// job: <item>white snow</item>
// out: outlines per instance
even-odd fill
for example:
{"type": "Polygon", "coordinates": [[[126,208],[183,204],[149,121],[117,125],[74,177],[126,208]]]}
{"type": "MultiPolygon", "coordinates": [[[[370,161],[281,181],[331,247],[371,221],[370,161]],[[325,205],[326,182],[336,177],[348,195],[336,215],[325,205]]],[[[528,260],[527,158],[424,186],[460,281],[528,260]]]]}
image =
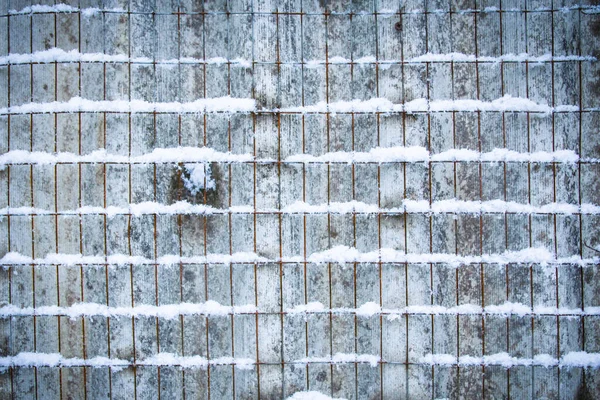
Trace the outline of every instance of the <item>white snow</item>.
{"type": "Polygon", "coordinates": [[[211,148],[203,147],[198,148],[194,147],[176,147],[174,148],[158,148],[149,153],[138,156],[131,157],[107,153],[104,149],[97,150],[89,154],[79,155],[73,153],[63,152],[59,153],[37,152],[32,152],[21,150],[13,150],[0,155],[0,170],[3,170],[7,165],[20,164],[53,165],[59,163],[123,163],[134,164],[157,163],[191,163],[200,162],[204,163],[215,162],[221,162],[225,163],[236,162],[248,162],[253,160],[252,154],[233,154],[229,152],[220,152],[211,148]]]}
{"type": "Polygon", "coordinates": [[[379,356],[367,354],[345,353],[337,353],[332,356],[318,357],[309,357],[303,358],[299,360],[294,361],[291,363],[304,365],[313,363],[336,364],[361,363],[365,363],[370,365],[372,367],[376,367],[382,359],[379,356]]]}
{"type": "Polygon", "coordinates": [[[537,56],[526,53],[513,54],[511,53],[502,55],[498,57],[482,56],[478,57],[474,55],[454,52],[442,54],[428,53],[407,60],[407,62],[412,63],[439,62],[485,62],[490,63],[511,62],[515,62],[519,63],[528,62],[536,63],[558,61],[597,61],[596,57],[590,56],[566,55],[568,56],[554,56],[550,53],[543,54],[537,56]]]}
{"type": "Polygon", "coordinates": [[[178,366],[182,368],[191,369],[199,368],[204,369],[211,365],[234,365],[237,369],[248,370],[254,369],[255,361],[247,358],[222,357],[209,360],[200,356],[181,356],[170,353],[160,353],[137,363],[144,365],[169,366],[178,366]]]}
{"type": "Polygon", "coordinates": [[[187,164],[183,165],[187,174],[182,175],[183,182],[185,187],[192,195],[196,195],[200,190],[214,190],[216,187],[216,183],[212,175],[210,164],[206,163],[194,164],[187,164]]]}
{"type": "Polygon", "coordinates": [[[313,156],[309,154],[300,154],[292,155],[286,158],[284,162],[321,163],[339,162],[342,163],[361,163],[376,162],[380,163],[387,162],[425,162],[429,160],[429,152],[423,147],[399,147],[382,148],[380,147],[373,148],[368,152],[332,152],[317,156],[313,156]]]}
{"type": "Polygon", "coordinates": [[[581,367],[600,368],[600,353],[588,353],[584,351],[578,352],[571,352],[566,354],[562,357],[560,361],[560,365],[564,366],[577,367],[581,367]]]}
{"type": "Polygon", "coordinates": [[[5,369],[11,367],[55,367],[64,366],[68,367],[77,366],[104,367],[113,367],[122,368],[130,365],[131,363],[125,360],[115,359],[111,359],[104,357],[96,357],[88,359],[74,358],[66,358],[57,353],[45,353],[23,352],[13,356],[0,357],[0,369],[5,369]]]}
{"type": "MultiPolygon", "coordinates": [[[[386,148],[377,147],[365,152],[332,152],[317,156],[306,154],[296,154],[288,157],[282,162],[289,163],[351,163],[426,162],[463,161],[470,162],[490,162],[575,163],[579,160],[579,156],[571,150],[561,150],[553,152],[544,152],[524,153],[503,149],[495,149],[489,152],[480,153],[476,151],[464,149],[455,149],[431,155],[426,148],[418,146],[407,147],[398,146],[386,148]]],[[[176,147],[174,148],[156,148],[150,153],[131,157],[107,153],[105,149],[100,149],[87,154],[80,155],[67,152],[56,153],[42,152],[32,152],[21,150],[12,150],[0,155],[0,171],[10,164],[24,164],[53,165],[59,163],[166,163],[217,162],[231,163],[236,162],[246,162],[271,163],[277,160],[255,159],[252,154],[233,154],[229,152],[222,152],[206,147],[176,147]]]]}
{"type": "MultiPolygon", "coordinates": [[[[175,66],[179,64],[213,64],[217,65],[229,63],[234,66],[246,68],[251,68],[252,64],[251,61],[239,58],[231,60],[221,57],[202,59],[190,57],[185,57],[174,59],[162,59],[156,60],[146,57],[130,57],[124,54],[86,53],[81,53],[76,50],[65,51],[59,48],[50,48],[50,49],[39,51],[32,53],[13,53],[0,57],[0,65],[11,65],[37,63],[73,63],[77,62],[90,63],[121,63],[148,64],[152,63],[162,66],[175,66]]],[[[88,17],[103,10],[94,8],[82,9],[82,15],[88,17]]]]}
{"type": "Polygon", "coordinates": [[[578,256],[555,258],[546,248],[529,248],[518,251],[509,251],[498,254],[487,254],[479,256],[465,256],[443,253],[427,253],[423,254],[407,253],[395,249],[385,248],[370,252],[363,253],[354,248],[343,246],[337,246],[327,250],[311,254],[306,261],[319,264],[330,262],[338,263],[361,262],[426,263],[441,263],[459,266],[464,264],[483,263],[504,265],[511,263],[538,263],[543,265],[552,264],[575,264],[579,265],[596,264],[600,258],[582,259],[578,256]]]}
{"type": "Polygon", "coordinates": [[[323,113],[354,112],[371,113],[380,112],[384,113],[399,112],[438,112],[461,111],[501,111],[549,113],[556,112],[575,112],[580,110],[579,106],[569,105],[561,105],[553,107],[545,104],[540,104],[528,99],[506,95],[490,102],[475,99],[441,100],[416,99],[404,104],[395,104],[384,98],[374,98],[367,100],[340,101],[331,103],[321,102],[313,105],[284,108],[280,111],[289,112],[312,113],[323,113]]]}
{"type": "Polygon", "coordinates": [[[568,316],[574,317],[588,315],[600,315],[600,307],[587,307],[583,310],[578,308],[566,308],[546,307],[538,306],[532,307],[519,303],[506,302],[498,305],[490,305],[483,307],[473,304],[463,304],[451,307],[447,307],[438,305],[412,305],[401,308],[394,309],[382,308],[380,305],[373,302],[368,302],[356,308],[326,308],[321,302],[311,302],[307,304],[302,304],[286,310],[286,313],[293,315],[306,315],[327,313],[340,314],[355,314],[360,317],[370,317],[374,315],[382,315],[391,320],[396,319],[400,316],[405,315],[492,315],[501,317],[516,316],[523,317],[537,315],[568,316]]]}
{"type": "Polygon", "coordinates": [[[32,258],[16,252],[9,252],[0,259],[0,265],[8,266],[29,265],[100,265],[104,264],[115,265],[133,264],[140,265],[146,264],[150,265],[197,264],[261,263],[276,262],[296,263],[305,261],[318,264],[331,262],[340,263],[366,262],[371,263],[381,262],[390,263],[437,263],[448,264],[453,267],[468,264],[481,263],[505,265],[511,263],[519,263],[523,264],[536,263],[543,265],[554,264],[595,265],[600,262],[600,257],[584,259],[577,255],[555,258],[546,248],[529,248],[518,251],[511,251],[495,254],[486,254],[479,256],[462,256],[451,253],[407,253],[395,249],[385,248],[370,252],[361,252],[355,248],[344,246],[337,246],[330,249],[311,254],[305,260],[300,256],[285,257],[278,259],[269,259],[250,252],[240,252],[231,254],[211,254],[194,256],[165,255],[155,260],[142,257],[121,254],[88,256],[84,256],[80,254],[63,254],[51,253],[42,258],[32,258]]]}
{"type": "MultiPolygon", "coordinates": [[[[303,391],[301,392],[297,392],[287,398],[286,400],[335,400],[333,398],[316,391],[303,391]]],[[[337,400],[344,400],[346,399],[340,398],[335,398],[337,400]]]]}
{"type": "Polygon", "coordinates": [[[66,102],[31,103],[15,106],[0,108],[0,115],[9,115],[33,113],[83,112],[116,112],[127,113],[150,112],[179,113],[243,112],[250,112],[256,109],[255,99],[233,98],[229,96],[217,98],[202,98],[188,103],[172,102],[149,102],[141,100],[115,100],[111,101],[103,100],[98,101],[75,97],[66,102]]]}
{"type": "MultiPolygon", "coordinates": [[[[314,205],[299,201],[291,204],[281,209],[259,209],[255,212],[270,213],[297,214],[349,214],[353,213],[364,214],[400,214],[404,213],[417,214],[442,214],[446,213],[463,214],[502,214],[507,213],[530,214],[571,215],[577,214],[594,215],[600,214],[600,206],[591,204],[583,204],[553,203],[537,206],[500,200],[480,201],[464,201],[452,199],[430,202],[426,200],[415,200],[403,199],[401,207],[391,208],[379,208],[376,204],[372,204],[355,201],[314,205]]],[[[192,204],[186,201],[179,201],[172,204],[165,204],[154,202],[133,203],[123,207],[111,206],[107,207],[91,206],[85,206],[72,210],[64,210],[58,211],[58,215],[107,215],[110,219],[116,215],[202,215],[225,214],[241,214],[252,213],[255,209],[250,205],[219,209],[205,204],[192,204]]],[[[53,210],[24,206],[22,207],[5,207],[0,209],[0,215],[51,215],[55,213],[53,210]]],[[[193,177],[184,177],[186,188],[193,192],[203,189],[205,180],[202,169],[193,169],[193,177]]],[[[207,174],[206,179],[207,189],[211,190],[215,188],[215,182],[211,176],[207,174]]]]}
{"type": "Polygon", "coordinates": [[[60,13],[70,13],[79,11],[79,9],[66,4],[57,4],[52,6],[48,5],[34,5],[26,7],[20,10],[9,10],[8,14],[11,15],[27,14],[40,13],[53,13],[51,12],[60,13]]]}
{"type": "MultiPolygon", "coordinates": [[[[119,369],[135,364],[125,360],[102,357],[96,357],[88,359],[74,358],[67,358],[57,353],[43,353],[23,352],[14,356],[0,357],[0,369],[4,369],[12,367],[71,367],[78,366],[101,367],[110,367],[119,369]]],[[[160,353],[137,362],[137,365],[170,366],[178,366],[182,368],[200,368],[205,369],[210,365],[233,365],[239,369],[253,369],[255,363],[252,359],[242,358],[223,357],[209,360],[200,356],[180,356],[169,353],[160,353]]]]}
{"type": "Polygon", "coordinates": [[[61,254],[51,253],[42,258],[33,258],[14,252],[9,252],[0,259],[0,265],[76,265],[100,265],[104,264],[115,265],[135,264],[138,265],[149,264],[170,265],[182,263],[183,264],[216,264],[245,263],[268,262],[266,258],[258,256],[257,254],[248,252],[238,252],[231,254],[210,254],[190,257],[175,255],[165,255],[155,260],[144,258],[144,257],[121,254],[89,256],[84,256],[80,254],[61,254]]]}
{"type": "MultiPolygon", "coordinates": [[[[590,353],[583,351],[577,351],[568,353],[557,359],[547,354],[539,354],[531,358],[512,357],[507,353],[500,353],[482,356],[476,356],[464,355],[459,357],[449,354],[427,354],[419,359],[419,363],[430,365],[451,365],[468,366],[483,365],[487,366],[496,365],[508,368],[516,366],[532,366],[570,368],[574,367],[585,368],[600,368],[600,353],[590,353]]],[[[57,353],[43,353],[23,352],[13,356],[0,357],[0,370],[12,367],[72,367],[77,366],[121,368],[134,365],[131,361],[102,357],[96,357],[88,359],[74,358],[67,358],[57,353]]],[[[211,365],[232,365],[239,369],[248,370],[254,368],[255,361],[248,358],[223,357],[212,359],[207,359],[201,356],[181,356],[170,353],[159,353],[142,360],[138,360],[136,365],[175,366],[188,369],[200,368],[205,369],[211,365]]],[[[291,363],[303,365],[314,363],[337,364],[344,364],[365,363],[375,368],[382,360],[378,355],[346,353],[338,353],[332,356],[318,357],[309,357],[293,361],[291,363]]]]}
{"type": "MultiPolygon", "coordinates": [[[[306,316],[325,313],[342,314],[354,314],[358,316],[367,318],[377,315],[383,315],[392,320],[404,315],[492,315],[501,317],[516,316],[521,317],[537,315],[568,316],[576,317],[600,315],[600,307],[586,307],[585,310],[574,308],[562,308],[539,306],[532,307],[519,303],[506,302],[499,305],[489,305],[483,308],[474,304],[464,304],[452,307],[446,307],[438,305],[413,305],[397,309],[386,309],[373,302],[368,302],[356,308],[326,308],[320,301],[297,305],[284,311],[290,315],[301,315],[306,316]]],[[[262,313],[253,305],[226,306],[210,300],[204,303],[183,303],[163,305],[139,305],[132,307],[113,307],[97,303],[79,303],[66,307],[53,305],[49,306],[29,307],[21,308],[10,304],[0,307],[0,318],[7,318],[15,316],[65,316],[73,319],[85,316],[122,317],[132,318],[149,317],[155,317],[170,320],[187,315],[224,316],[233,315],[262,313]]]]}
{"type": "Polygon", "coordinates": [[[536,355],[532,358],[522,358],[510,356],[508,353],[500,353],[482,356],[473,356],[465,355],[458,357],[448,354],[428,354],[420,359],[420,363],[431,365],[452,365],[467,366],[482,365],[487,366],[496,365],[508,368],[516,366],[534,366],[549,367],[558,366],[562,368],[577,367],[600,368],[600,353],[589,353],[581,351],[582,352],[570,352],[558,359],[546,354],[540,354],[536,355]]]}
{"type": "Polygon", "coordinates": [[[357,316],[366,317],[370,317],[374,315],[382,313],[381,312],[381,306],[373,302],[368,302],[356,309],[356,314],[357,316]]]}
{"type": "MultiPolygon", "coordinates": [[[[577,61],[592,62],[597,61],[596,57],[592,56],[566,55],[554,56],[550,53],[536,55],[525,53],[514,54],[510,53],[495,57],[487,56],[476,56],[472,54],[454,52],[452,53],[428,53],[408,59],[378,59],[374,56],[366,56],[353,60],[338,56],[329,58],[328,62],[331,64],[376,64],[388,66],[394,64],[413,64],[443,62],[447,63],[451,62],[456,63],[499,63],[503,62],[522,63],[527,62],[531,63],[560,62],[579,62],[577,61]]],[[[316,68],[325,66],[326,60],[313,59],[304,61],[305,68],[316,68]]]]}
{"type": "Polygon", "coordinates": [[[289,314],[312,314],[316,313],[329,312],[322,303],[318,302],[310,302],[310,303],[298,305],[291,309],[285,310],[289,314]]]}
{"type": "Polygon", "coordinates": [[[46,5],[37,5],[28,6],[20,10],[9,10],[7,15],[21,15],[45,13],[68,13],[81,12],[81,15],[85,17],[89,17],[101,12],[126,12],[126,10],[122,8],[109,8],[103,9],[91,7],[87,8],[78,8],[66,4],[46,5]]]}
{"type": "Polygon", "coordinates": [[[73,319],[85,316],[126,317],[136,318],[143,317],[156,317],[171,320],[181,316],[189,315],[222,316],[242,314],[251,314],[257,312],[256,306],[250,304],[238,306],[225,306],[211,300],[204,303],[183,303],[155,306],[157,305],[139,305],[132,307],[112,307],[96,303],[78,303],[68,307],[54,306],[40,306],[35,308],[31,307],[21,308],[10,305],[0,307],[0,317],[4,318],[15,316],[65,316],[73,319]]]}

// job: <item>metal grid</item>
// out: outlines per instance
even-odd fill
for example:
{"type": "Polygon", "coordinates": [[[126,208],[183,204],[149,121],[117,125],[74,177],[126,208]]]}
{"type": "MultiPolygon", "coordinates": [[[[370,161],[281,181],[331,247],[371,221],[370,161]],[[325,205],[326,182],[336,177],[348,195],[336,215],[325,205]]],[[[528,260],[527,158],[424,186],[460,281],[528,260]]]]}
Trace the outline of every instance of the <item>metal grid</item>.
{"type": "MultiPolygon", "coordinates": [[[[0,375],[2,396],[25,397],[230,397],[283,398],[299,390],[317,390],[335,397],[402,397],[421,398],[490,396],[570,398],[579,393],[598,394],[598,370],[527,367],[428,365],[419,360],[428,353],[480,356],[504,351],[526,359],[545,352],[557,357],[575,350],[598,351],[598,317],[552,313],[532,316],[435,315],[405,312],[392,321],[383,312],[369,317],[337,312],[290,314],[288,309],[317,300],[329,308],[358,308],[369,300],[388,308],[421,305],[499,304],[505,301],[581,309],[598,305],[597,264],[580,269],[575,265],[463,265],[387,263],[308,263],[308,255],[343,244],[365,252],[390,247],[410,253],[440,252],[474,256],[542,245],[558,256],[592,257],[585,244],[595,245],[595,215],[481,215],[289,214],[277,212],[213,215],[63,215],[61,211],[88,205],[105,207],[150,201],[167,203],[182,200],[223,207],[251,204],[255,209],[283,207],[298,199],[313,204],[357,200],[390,207],[403,198],[436,200],[454,197],[466,200],[503,199],[538,205],[550,201],[598,204],[597,164],[580,162],[573,165],[521,163],[282,163],[289,154],[306,153],[317,155],[334,150],[363,151],[376,146],[423,145],[433,153],[456,147],[484,151],[500,146],[527,152],[565,148],[596,159],[594,129],[598,94],[589,89],[598,66],[587,61],[534,63],[412,63],[404,60],[429,52],[500,53],[559,51],[562,21],[579,34],[574,53],[584,57],[595,51],[591,27],[598,19],[592,6],[561,4],[529,4],[520,11],[503,1],[496,11],[480,12],[488,4],[384,4],[368,2],[344,10],[336,1],[321,7],[310,4],[225,4],[214,9],[156,3],[124,4],[127,13],[103,12],[88,18],[77,12],[12,15],[1,9],[6,52],[31,53],[49,46],[88,52],[118,53],[162,59],[186,57],[190,51],[202,59],[219,56],[252,58],[252,69],[237,69],[231,64],[178,65],[168,70],[155,63],[55,63],[0,66],[8,105],[65,100],[75,95],[105,100],[183,101],[227,95],[255,98],[266,109],[373,97],[390,97],[401,103],[417,98],[485,98],[513,94],[558,105],[573,99],[581,111],[539,117],[534,113],[290,113],[271,111],[242,114],[162,114],[66,113],[7,115],[2,121],[2,152],[19,149],[84,154],[100,148],[132,157],[160,147],[201,146],[274,159],[272,163],[213,164],[218,179],[216,191],[195,197],[186,192],[176,165],[95,163],[10,165],[0,173],[4,205],[53,208],[50,215],[9,215],[1,221],[3,254],[12,250],[37,259],[48,253],[125,254],[155,259],[168,253],[182,256],[249,251],[273,260],[301,255],[303,262],[201,264],[51,265],[12,266],[2,271],[5,302],[19,307],[66,306],[82,301],[117,306],[159,305],[213,300],[226,305],[256,304],[260,312],[222,316],[185,315],[172,320],[153,318],[25,316],[0,320],[5,337],[2,356],[31,351],[88,359],[99,356],[129,360],[132,365],[124,369],[77,367],[12,368],[0,375]],[[256,362],[252,371],[219,364],[202,369],[142,365],[144,360],[162,351],[187,356],[250,358],[256,362]],[[356,60],[367,50],[386,60],[386,52],[400,51],[397,77],[379,65],[325,63],[322,69],[305,69],[308,52],[326,60],[339,51],[356,60]],[[339,352],[378,355],[377,367],[362,363],[297,362],[306,357],[329,357],[339,352]],[[498,28],[499,50],[480,39],[482,22],[498,28]],[[546,77],[552,76],[551,98],[539,93],[546,77]],[[248,29],[251,47],[238,43],[239,29],[248,29]],[[576,93],[569,99],[570,74],[575,74],[576,93]],[[400,19],[402,31],[392,28],[400,19]]],[[[6,9],[20,9],[30,4],[11,3],[6,9]]]]}

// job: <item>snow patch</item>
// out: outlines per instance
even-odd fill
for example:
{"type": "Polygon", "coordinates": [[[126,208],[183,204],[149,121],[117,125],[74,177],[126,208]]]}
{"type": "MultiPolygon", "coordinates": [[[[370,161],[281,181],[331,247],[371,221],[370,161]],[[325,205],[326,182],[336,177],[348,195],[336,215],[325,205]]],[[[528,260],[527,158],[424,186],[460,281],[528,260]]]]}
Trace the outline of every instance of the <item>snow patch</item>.
{"type": "Polygon", "coordinates": [[[101,9],[99,8],[84,8],[82,9],[65,4],[57,4],[52,6],[48,5],[34,5],[26,7],[20,10],[9,10],[7,15],[21,15],[45,13],[69,13],[80,12],[84,17],[89,17],[100,12],[127,12],[122,8],[101,9]]]}
{"type": "Polygon", "coordinates": [[[112,101],[102,100],[98,101],[75,97],[66,102],[31,103],[15,106],[0,108],[0,115],[9,115],[35,113],[81,112],[112,112],[127,113],[150,112],[175,113],[179,114],[186,113],[238,112],[250,112],[256,110],[256,103],[254,99],[234,98],[226,96],[218,98],[204,98],[185,103],[175,102],[149,102],[141,100],[116,100],[112,101]]]}
{"type": "Polygon", "coordinates": [[[204,303],[183,303],[157,306],[155,305],[138,305],[134,307],[112,307],[96,303],[76,303],[69,307],[51,306],[47,306],[19,308],[12,305],[0,307],[0,318],[5,318],[15,316],[65,316],[73,319],[85,316],[124,317],[134,318],[145,317],[155,317],[170,320],[174,319],[180,316],[190,315],[221,316],[257,313],[256,307],[252,304],[237,306],[225,306],[211,300],[204,303]]]}
{"type": "MultiPolygon", "coordinates": [[[[328,396],[316,391],[305,391],[301,392],[297,392],[287,398],[286,400],[334,400],[334,398],[328,396]]],[[[344,400],[346,399],[340,398],[336,398],[335,399],[340,400],[344,400]]]]}
{"type": "Polygon", "coordinates": [[[431,365],[448,365],[471,366],[481,365],[488,366],[494,365],[501,366],[508,369],[517,366],[538,366],[547,368],[556,366],[561,367],[600,368],[600,353],[589,353],[581,351],[579,352],[569,352],[559,359],[557,359],[547,354],[540,354],[536,355],[532,358],[526,358],[512,357],[506,352],[482,356],[473,356],[465,355],[458,357],[448,354],[428,354],[420,359],[420,363],[431,365]]]}
{"type": "Polygon", "coordinates": [[[193,195],[195,195],[200,191],[214,190],[216,187],[216,183],[212,175],[210,164],[206,163],[192,164],[189,163],[184,165],[185,172],[182,176],[185,188],[193,195]]]}
{"type": "MultiPolygon", "coordinates": [[[[351,163],[428,162],[460,161],[473,162],[488,162],[575,163],[579,160],[579,156],[571,150],[562,150],[551,152],[522,153],[505,149],[495,149],[489,152],[482,153],[466,149],[454,149],[431,155],[426,148],[417,146],[407,147],[398,146],[385,148],[377,147],[365,152],[332,152],[317,156],[306,154],[296,154],[288,157],[282,162],[289,163],[351,163]]],[[[269,163],[277,160],[260,159],[256,161],[252,154],[233,154],[229,152],[220,152],[208,147],[178,147],[174,148],[156,148],[150,153],[131,157],[107,153],[105,149],[100,149],[87,154],[81,155],[65,152],[56,153],[42,152],[33,152],[22,150],[13,150],[0,155],[0,171],[8,165],[21,164],[53,165],[59,163],[162,163],[209,162],[248,162],[269,163]]]]}
{"type": "Polygon", "coordinates": [[[492,101],[485,101],[473,99],[445,100],[429,100],[424,98],[418,99],[402,104],[395,104],[384,98],[374,98],[367,100],[360,100],[342,101],[329,103],[321,102],[313,105],[284,108],[280,111],[289,112],[312,113],[322,113],[353,112],[372,113],[379,112],[383,113],[400,112],[437,112],[466,111],[535,112],[549,114],[555,112],[573,112],[581,110],[578,106],[570,105],[561,105],[554,107],[544,104],[539,104],[529,99],[506,95],[492,101]]]}
{"type": "Polygon", "coordinates": [[[376,367],[381,360],[379,356],[367,354],[345,353],[337,353],[332,356],[320,357],[308,357],[292,362],[298,364],[304,365],[314,363],[335,364],[339,364],[362,363],[368,364],[372,367],[376,367]]]}

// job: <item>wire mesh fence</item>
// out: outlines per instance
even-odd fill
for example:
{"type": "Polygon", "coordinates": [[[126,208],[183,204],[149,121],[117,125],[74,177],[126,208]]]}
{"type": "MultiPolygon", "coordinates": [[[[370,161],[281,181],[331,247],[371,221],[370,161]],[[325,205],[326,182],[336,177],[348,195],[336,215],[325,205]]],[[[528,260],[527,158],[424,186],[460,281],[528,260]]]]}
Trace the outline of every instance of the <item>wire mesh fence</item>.
{"type": "Polygon", "coordinates": [[[565,1],[183,1],[78,1],[68,3],[15,1],[0,4],[0,286],[0,398],[286,398],[300,391],[318,391],[334,398],[594,398],[600,394],[600,305],[598,243],[600,138],[598,5],[565,1]]]}

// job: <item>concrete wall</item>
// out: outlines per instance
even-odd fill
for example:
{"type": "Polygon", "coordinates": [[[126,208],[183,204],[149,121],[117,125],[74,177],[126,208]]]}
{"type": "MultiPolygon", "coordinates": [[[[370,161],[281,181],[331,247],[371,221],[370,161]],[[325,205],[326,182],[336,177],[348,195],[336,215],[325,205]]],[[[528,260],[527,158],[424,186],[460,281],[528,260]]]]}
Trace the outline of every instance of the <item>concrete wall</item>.
{"type": "Polygon", "coordinates": [[[598,209],[579,204],[600,205],[600,64],[589,59],[600,51],[600,10],[583,1],[309,1],[73,0],[70,9],[33,7],[30,0],[0,2],[0,170],[0,258],[0,303],[4,305],[1,324],[0,398],[148,399],[195,398],[284,398],[298,391],[315,390],[336,398],[600,398],[600,369],[575,367],[566,354],[582,351],[599,355],[600,339],[600,297],[600,268],[594,246],[600,245],[598,209]],[[163,162],[146,162],[134,157],[175,147],[209,147],[221,153],[207,157],[216,189],[190,193],[184,183],[189,152],[163,162]],[[413,160],[414,148],[391,160],[353,158],[347,153],[337,155],[339,161],[285,162],[288,156],[418,146],[433,155],[453,149],[472,149],[476,159],[413,160]],[[225,96],[257,100],[250,113],[228,109],[228,100],[213,103],[218,112],[163,110],[153,103],[185,102],[225,96]],[[279,109],[382,97],[398,105],[422,98],[433,101],[412,113],[360,103],[332,112],[324,106],[305,112],[279,109]],[[481,210],[476,203],[457,203],[430,213],[402,207],[406,198],[441,207],[440,200],[515,202],[532,208],[524,214],[506,202],[506,210],[481,210]],[[102,148],[114,158],[43,160],[60,151],[84,156],[102,148]],[[480,160],[480,154],[499,148],[519,152],[522,160],[480,160]],[[494,101],[507,95],[529,99],[537,104],[514,102],[510,112],[494,101]],[[328,209],[291,211],[285,208],[299,201],[314,205],[334,204],[328,209]],[[180,201],[213,208],[176,211],[162,207],[180,201]],[[158,111],[128,112],[133,100],[144,100],[158,111]],[[507,302],[518,303],[530,313],[486,308],[507,302]],[[510,369],[483,356],[508,352],[510,369]],[[157,202],[145,211],[131,211],[130,203],[157,202]],[[43,60],[39,52],[53,47],[76,53],[54,53],[43,60]],[[183,307],[144,309],[140,305],[162,306],[193,303],[186,312],[183,307]],[[68,101],[75,97],[97,101],[86,108],[68,101]],[[34,59],[3,58],[8,54],[34,54],[34,59]],[[91,302],[80,316],[71,305],[91,302]],[[249,157],[225,162],[226,152],[249,157]],[[531,163],[534,151],[550,159],[531,163]],[[312,312],[288,312],[312,303],[312,312]],[[381,248],[397,249],[395,255],[375,253],[381,248]],[[201,358],[164,358],[165,353],[201,358]],[[84,256],[72,261],[55,253],[84,256]],[[120,361],[119,369],[98,356],[120,361]],[[120,57],[84,57],[91,52],[120,57]],[[453,306],[474,305],[458,314],[453,306]],[[555,202],[573,207],[539,207],[555,202]],[[475,106],[452,100],[480,100],[475,106]],[[537,252],[504,254],[531,248],[537,252]],[[52,352],[66,358],[51,361],[52,352]]]}

